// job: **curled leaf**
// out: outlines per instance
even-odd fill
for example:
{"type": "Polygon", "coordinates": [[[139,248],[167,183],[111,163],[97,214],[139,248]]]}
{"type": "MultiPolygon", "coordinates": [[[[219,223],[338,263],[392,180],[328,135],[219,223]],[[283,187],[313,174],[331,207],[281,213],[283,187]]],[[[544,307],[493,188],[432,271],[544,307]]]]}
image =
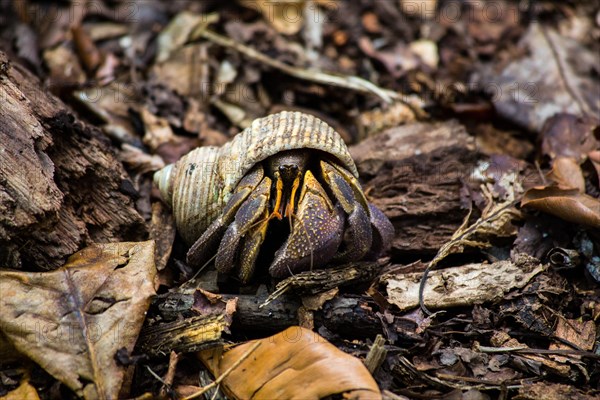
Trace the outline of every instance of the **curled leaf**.
{"type": "Polygon", "coordinates": [[[122,384],[126,368],[118,364],[114,356],[120,348],[132,351],[154,291],[154,279],[156,271],[154,261],[154,241],[138,243],[119,243],[95,245],[82,250],[70,257],[66,265],[52,272],[38,273],[10,271],[0,271],[0,325],[2,332],[16,349],[36,362],[49,373],[69,387],[79,396],[88,399],[116,399],[122,384]]]}
{"type": "Polygon", "coordinates": [[[563,156],[555,158],[549,177],[561,187],[578,189],[581,193],[585,192],[585,180],[580,166],[576,159],[571,157],[561,157],[563,156]]]}
{"type": "MultiPolygon", "coordinates": [[[[299,327],[291,327],[271,337],[258,340],[261,345],[223,380],[222,387],[232,399],[318,399],[345,392],[344,398],[363,399],[382,399],[376,383],[362,362],[358,359],[343,352],[312,331],[299,327]]],[[[252,341],[235,347],[220,357],[221,352],[217,350],[207,350],[197,354],[214,376],[219,376],[231,366],[250,348],[258,341],[252,341]]]]}
{"type": "Polygon", "coordinates": [[[530,189],[526,192],[521,202],[521,206],[525,207],[530,207],[556,216],[566,221],[598,228],[600,225],[600,200],[580,192],[578,189],[564,189],[557,186],[549,186],[547,187],[538,187],[530,189]]]}

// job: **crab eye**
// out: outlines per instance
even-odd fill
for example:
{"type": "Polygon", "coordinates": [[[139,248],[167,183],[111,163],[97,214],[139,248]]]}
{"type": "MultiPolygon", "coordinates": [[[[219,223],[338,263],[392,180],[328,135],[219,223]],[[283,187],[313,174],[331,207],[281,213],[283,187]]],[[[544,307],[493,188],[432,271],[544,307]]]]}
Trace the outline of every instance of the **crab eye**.
{"type": "Polygon", "coordinates": [[[294,164],[284,164],[279,167],[279,169],[281,173],[289,171],[290,172],[294,172],[298,170],[298,166],[294,164]]]}

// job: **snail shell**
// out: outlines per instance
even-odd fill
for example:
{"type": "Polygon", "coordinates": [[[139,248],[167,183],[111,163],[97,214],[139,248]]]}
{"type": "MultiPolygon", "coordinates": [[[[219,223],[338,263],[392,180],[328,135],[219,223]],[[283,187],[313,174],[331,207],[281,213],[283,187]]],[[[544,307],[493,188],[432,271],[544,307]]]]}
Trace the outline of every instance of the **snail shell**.
{"type": "Polygon", "coordinates": [[[344,141],[336,131],[323,121],[311,115],[298,112],[289,112],[285,111],[256,120],[247,128],[221,147],[208,146],[195,149],[173,164],[169,165],[155,173],[154,180],[164,199],[172,208],[178,230],[186,242],[193,243],[220,214],[240,179],[256,164],[281,151],[308,148],[320,150],[332,155],[351,173],[358,178],[357,169],[344,141]]]}

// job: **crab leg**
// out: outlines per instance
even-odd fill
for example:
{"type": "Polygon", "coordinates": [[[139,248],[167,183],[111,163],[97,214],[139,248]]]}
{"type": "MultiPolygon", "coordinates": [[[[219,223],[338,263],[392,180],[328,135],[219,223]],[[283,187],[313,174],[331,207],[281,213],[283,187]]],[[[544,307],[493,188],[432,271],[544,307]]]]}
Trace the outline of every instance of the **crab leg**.
{"type": "Polygon", "coordinates": [[[254,274],[256,259],[259,253],[261,244],[262,244],[266,236],[269,219],[269,213],[266,207],[263,214],[263,220],[259,220],[259,224],[251,228],[245,238],[240,252],[238,277],[242,283],[247,283],[254,274]]]}
{"type": "MultiPolygon", "coordinates": [[[[241,239],[245,235],[253,228],[255,224],[267,209],[268,201],[272,182],[270,178],[264,177],[261,182],[245,201],[241,205],[235,215],[235,219],[228,227],[220,243],[215,263],[217,270],[224,273],[230,272],[236,265],[238,250],[241,239]]],[[[268,219],[259,222],[264,227],[265,232],[268,219]]],[[[263,242],[261,241],[258,246],[263,242]]]]}
{"type": "Polygon", "coordinates": [[[301,192],[296,221],[290,234],[283,246],[275,253],[275,257],[269,269],[271,276],[278,278],[286,277],[292,273],[310,269],[314,265],[323,265],[333,257],[342,239],[343,224],[342,211],[338,208],[334,208],[325,191],[309,170],[304,177],[304,184],[301,192]]]}
{"type": "Polygon", "coordinates": [[[394,236],[394,228],[390,220],[386,217],[384,213],[372,204],[369,203],[369,207],[371,212],[371,225],[373,229],[373,243],[371,249],[365,258],[370,259],[376,259],[385,251],[391,247],[394,236]]]}
{"type": "Polygon", "coordinates": [[[212,223],[198,240],[192,245],[187,254],[187,263],[192,266],[197,267],[201,266],[214,255],[228,225],[233,221],[236,214],[241,205],[250,195],[263,179],[264,175],[264,169],[260,166],[258,166],[245,176],[236,187],[232,195],[225,206],[222,214],[212,223]]]}
{"type": "Polygon", "coordinates": [[[348,174],[341,172],[340,169],[325,161],[321,161],[321,169],[325,180],[331,189],[335,198],[340,204],[348,216],[348,226],[346,230],[346,235],[345,247],[334,259],[339,262],[344,262],[352,260],[360,260],[368,253],[372,243],[372,232],[368,206],[363,206],[361,199],[357,199],[357,193],[361,190],[355,186],[359,184],[355,178],[348,174]]]}

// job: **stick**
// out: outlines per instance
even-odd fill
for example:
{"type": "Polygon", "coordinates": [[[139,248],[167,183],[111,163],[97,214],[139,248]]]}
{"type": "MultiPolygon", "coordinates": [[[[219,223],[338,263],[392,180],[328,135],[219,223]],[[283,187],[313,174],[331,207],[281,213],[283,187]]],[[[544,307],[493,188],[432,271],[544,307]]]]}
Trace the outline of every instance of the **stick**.
{"type": "Polygon", "coordinates": [[[276,60],[250,47],[204,28],[204,26],[192,32],[188,40],[190,42],[203,38],[221,46],[233,49],[246,56],[300,79],[307,80],[323,84],[336,86],[357,91],[363,93],[373,94],[377,96],[387,103],[392,103],[395,101],[400,101],[408,106],[418,115],[423,115],[422,106],[423,101],[415,96],[409,96],[387,89],[382,88],[369,81],[357,76],[348,76],[314,70],[304,69],[286,64],[278,60],[276,60]]]}

